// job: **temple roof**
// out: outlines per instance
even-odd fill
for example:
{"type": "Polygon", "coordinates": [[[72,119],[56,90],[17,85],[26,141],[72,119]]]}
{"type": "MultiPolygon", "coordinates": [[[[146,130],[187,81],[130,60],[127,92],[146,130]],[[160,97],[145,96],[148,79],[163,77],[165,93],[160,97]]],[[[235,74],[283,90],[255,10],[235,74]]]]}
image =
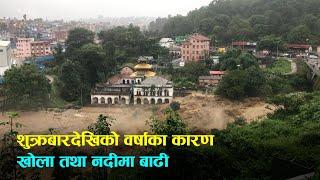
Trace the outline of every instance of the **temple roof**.
{"type": "Polygon", "coordinates": [[[137,64],[134,68],[135,70],[140,69],[152,69],[152,65],[144,63],[139,63],[141,64],[137,64]]]}
{"type": "Polygon", "coordinates": [[[164,78],[157,76],[153,76],[155,77],[150,77],[144,80],[141,84],[144,85],[153,85],[160,86],[171,85],[172,83],[172,82],[164,78]]]}
{"type": "Polygon", "coordinates": [[[156,75],[156,73],[151,71],[141,72],[137,71],[139,72],[135,72],[129,76],[134,77],[140,77],[138,76],[152,77],[156,75]]]}
{"type": "Polygon", "coordinates": [[[131,79],[133,78],[129,75],[125,74],[117,74],[109,78],[107,82],[110,84],[122,84],[122,80],[125,78],[126,79],[131,79]]]}

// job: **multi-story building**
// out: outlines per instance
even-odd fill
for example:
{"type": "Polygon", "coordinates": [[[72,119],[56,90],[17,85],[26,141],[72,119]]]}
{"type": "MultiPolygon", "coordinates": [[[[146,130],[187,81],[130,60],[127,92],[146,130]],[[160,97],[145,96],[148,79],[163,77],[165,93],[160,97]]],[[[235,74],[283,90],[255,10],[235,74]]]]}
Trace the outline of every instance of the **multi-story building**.
{"type": "Polygon", "coordinates": [[[35,41],[31,42],[31,55],[34,56],[38,57],[39,56],[45,56],[52,55],[51,46],[49,41],[35,41]]]}
{"type": "Polygon", "coordinates": [[[196,61],[203,60],[207,57],[209,56],[210,44],[210,40],[209,38],[197,33],[193,34],[186,38],[186,39],[182,44],[181,52],[181,56],[184,61],[196,61]]]}
{"type": "Polygon", "coordinates": [[[216,86],[219,84],[222,79],[222,78],[225,74],[225,71],[210,71],[210,76],[200,76],[199,79],[199,87],[216,86]]]}
{"type": "Polygon", "coordinates": [[[162,47],[169,48],[174,45],[174,40],[170,38],[162,38],[161,40],[160,38],[159,45],[162,47]]]}
{"type": "Polygon", "coordinates": [[[16,58],[23,59],[30,57],[35,57],[52,55],[52,53],[51,46],[49,41],[34,41],[34,39],[32,38],[17,38],[16,47],[15,53],[14,53],[16,58]]]}
{"type": "Polygon", "coordinates": [[[153,76],[155,77],[151,77],[147,78],[139,84],[135,84],[133,90],[134,104],[156,104],[171,103],[173,98],[173,86],[172,82],[168,80],[158,76],[153,76]]]}
{"type": "Polygon", "coordinates": [[[32,56],[31,51],[31,42],[35,41],[34,40],[33,38],[17,38],[16,45],[16,49],[14,53],[16,58],[23,59],[29,57],[31,57],[32,56]]]}
{"type": "Polygon", "coordinates": [[[12,64],[12,52],[11,48],[10,41],[0,41],[0,75],[2,76],[4,74],[5,70],[9,69],[12,64]]]}

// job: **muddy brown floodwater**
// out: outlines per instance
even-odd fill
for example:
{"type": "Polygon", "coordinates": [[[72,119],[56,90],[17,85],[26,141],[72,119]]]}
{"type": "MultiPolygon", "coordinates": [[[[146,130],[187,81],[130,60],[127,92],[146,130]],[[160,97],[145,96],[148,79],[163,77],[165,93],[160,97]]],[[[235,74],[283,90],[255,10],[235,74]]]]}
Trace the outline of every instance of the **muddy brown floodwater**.
{"type": "MultiPolygon", "coordinates": [[[[85,107],[79,110],[70,109],[60,113],[49,111],[37,111],[19,112],[20,117],[14,121],[22,124],[22,127],[18,129],[19,133],[48,134],[50,128],[54,128],[57,133],[69,133],[73,131],[81,131],[86,129],[91,124],[95,122],[99,114],[104,114],[116,118],[111,129],[119,133],[134,134],[149,130],[146,122],[152,114],[152,106],[141,106],[143,105],[136,106],[116,105],[118,106],[98,107],[85,107]]],[[[190,129],[207,131],[213,128],[222,129],[226,127],[228,123],[233,121],[235,117],[241,116],[245,117],[249,122],[265,116],[269,113],[273,112],[274,107],[265,103],[264,101],[257,99],[248,99],[242,102],[234,102],[212,96],[195,93],[194,94],[181,98],[175,98],[175,101],[179,101],[181,104],[180,114],[190,129]]],[[[0,135],[2,135],[9,130],[9,125],[4,126],[0,126],[0,135]]],[[[157,109],[157,114],[161,114],[162,110],[169,105],[160,105],[157,109]]],[[[1,115],[0,117],[0,121],[8,121],[8,117],[1,115]]]]}

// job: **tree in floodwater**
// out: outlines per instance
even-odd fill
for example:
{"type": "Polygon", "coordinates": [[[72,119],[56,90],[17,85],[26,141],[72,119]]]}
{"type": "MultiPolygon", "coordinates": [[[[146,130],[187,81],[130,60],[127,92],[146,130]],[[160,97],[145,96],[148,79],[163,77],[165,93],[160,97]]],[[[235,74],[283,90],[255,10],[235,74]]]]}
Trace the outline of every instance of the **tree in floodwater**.
{"type": "Polygon", "coordinates": [[[10,125],[10,131],[6,132],[4,135],[1,143],[2,143],[0,151],[0,166],[1,178],[4,179],[17,179],[24,178],[25,176],[21,170],[17,167],[17,155],[18,155],[20,150],[21,150],[19,145],[17,144],[16,139],[18,132],[14,130],[14,124],[16,128],[22,127],[20,126],[22,125],[18,123],[14,123],[14,120],[20,116],[17,112],[11,112],[7,113],[10,121],[1,122],[0,125],[10,125]]]}
{"type": "MultiPolygon", "coordinates": [[[[111,128],[112,124],[115,120],[116,119],[110,116],[106,116],[102,114],[101,113],[98,117],[97,122],[92,124],[88,126],[88,130],[95,134],[96,135],[110,135],[111,131],[111,128]]],[[[96,179],[108,179],[108,169],[106,168],[97,168],[99,169],[92,168],[92,174],[95,178],[96,179]]],[[[106,155],[108,150],[106,145],[105,147],[96,149],[98,150],[95,153],[95,155],[101,154],[102,155],[106,155]]]]}

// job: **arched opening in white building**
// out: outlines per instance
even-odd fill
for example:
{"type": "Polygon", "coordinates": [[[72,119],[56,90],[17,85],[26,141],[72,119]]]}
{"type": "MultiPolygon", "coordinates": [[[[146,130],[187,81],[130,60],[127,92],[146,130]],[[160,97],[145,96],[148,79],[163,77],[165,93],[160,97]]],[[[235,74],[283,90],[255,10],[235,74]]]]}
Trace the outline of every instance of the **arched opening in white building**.
{"type": "Polygon", "coordinates": [[[99,98],[96,97],[92,98],[92,100],[93,104],[97,104],[98,103],[98,99],[99,98]]]}
{"type": "Polygon", "coordinates": [[[114,98],[114,104],[118,104],[119,103],[119,99],[117,98],[118,97],[114,98]]]}
{"type": "Polygon", "coordinates": [[[126,99],[124,98],[125,97],[121,98],[121,104],[125,104],[126,103],[126,99]]]}
{"type": "Polygon", "coordinates": [[[103,96],[100,100],[101,105],[102,104],[105,104],[105,98],[103,96]]]}
{"type": "Polygon", "coordinates": [[[143,103],[145,104],[149,104],[149,100],[146,98],[144,98],[143,103]]]}
{"type": "Polygon", "coordinates": [[[152,98],[151,100],[151,104],[155,104],[155,99],[152,98]]]}
{"type": "Polygon", "coordinates": [[[162,104],[162,99],[158,99],[157,102],[158,104],[162,104]]]}
{"type": "Polygon", "coordinates": [[[165,103],[169,103],[170,102],[169,99],[165,99],[165,103]]]}
{"type": "Polygon", "coordinates": [[[137,98],[137,104],[141,104],[141,99],[139,98],[137,98]]]}
{"type": "Polygon", "coordinates": [[[107,99],[108,103],[108,104],[112,104],[112,98],[110,97],[107,99]]]}

